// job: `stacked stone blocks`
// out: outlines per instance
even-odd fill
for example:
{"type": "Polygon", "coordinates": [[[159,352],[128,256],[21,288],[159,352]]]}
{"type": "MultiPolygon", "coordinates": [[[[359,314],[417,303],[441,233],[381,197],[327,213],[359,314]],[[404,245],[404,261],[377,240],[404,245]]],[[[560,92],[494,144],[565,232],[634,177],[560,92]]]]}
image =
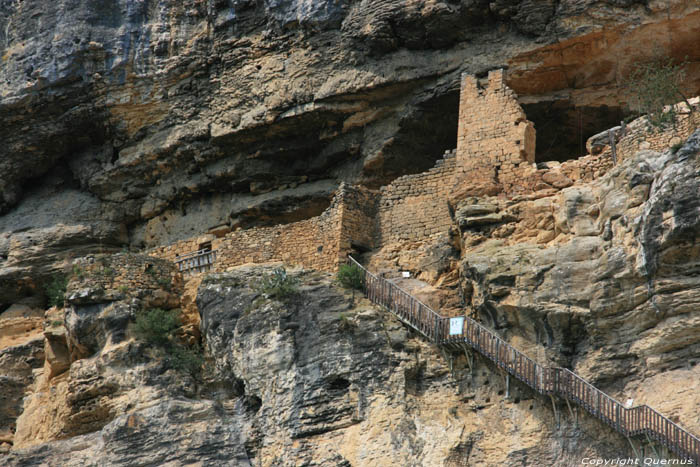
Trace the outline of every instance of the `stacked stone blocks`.
{"type": "Polygon", "coordinates": [[[377,246],[408,241],[413,242],[422,240],[445,231],[453,224],[449,210],[448,200],[453,181],[456,159],[454,150],[446,152],[443,158],[437,162],[433,168],[423,173],[400,177],[381,189],[378,206],[377,246]]]}
{"type": "Polygon", "coordinates": [[[458,183],[488,185],[495,184],[499,191],[508,194],[522,192],[530,188],[523,185],[522,169],[531,169],[535,161],[535,132],[534,125],[528,121],[513,91],[505,85],[503,69],[489,72],[487,85],[482,88],[476,78],[465,74],[462,77],[460,99],[457,147],[457,165],[459,176],[458,183]]]}
{"type": "MultiPolygon", "coordinates": [[[[71,277],[67,290],[67,296],[84,289],[92,290],[91,296],[99,296],[107,300],[120,300],[137,292],[142,295],[157,295],[163,291],[179,294],[182,288],[182,277],[172,261],[165,258],[156,258],[146,255],[128,253],[110,254],[92,255],[74,260],[71,277]]],[[[75,300],[80,301],[79,295],[75,300]]]]}
{"type": "MultiPolygon", "coordinates": [[[[651,128],[645,116],[632,122],[626,127],[617,145],[617,152],[618,162],[634,155],[637,151],[645,149],[657,151],[664,151],[675,144],[683,142],[700,126],[700,97],[696,97],[688,101],[696,109],[690,113],[687,105],[683,103],[676,104],[677,119],[674,125],[661,129],[651,128]]],[[[610,147],[604,151],[610,154],[610,147]]]]}
{"type": "MultiPolygon", "coordinates": [[[[590,181],[603,175],[613,166],[611,148],[604,148],[600,153],[561,163],[551,162],[535,165],[535,126],[527,120],[514,92],[505,85],[503,70],[489,72],[487,85],[482,88],[473,76],[462,76],[457,149],[449,151],[427,172],[399,177],[378,192],[341,184],[328,209],[319,216],[290,224],[233,231],[220,238],[208,234],[151,250],[151,254],[171,261],[206,246],[218,251],[213,271],[222,271],[241,264],[280,261],[320,270],[335,271],[351,251],[366,251],[392,245],[403,245],[409,248],[449,231],[453,224],[449,201],[464,187],[484,186],[488,189],[484,194],[510,197],[556,191],[579,181],[590,181]]],[[[700,122],[699,111],[681,118],[676,127],[662,132],[651,132],[638,119],[626,128],[617,144],[617,157],[619,161],[644,148],[662,150],[687,137],[700,122]]]]}
{"type": "Polygon", "coordinates": [[[372,220],[374,201],[370,193],[359,188],[341,185],[328,208],[319,216],[297,222],[269,227],[260,227],[233,231],[220,238],[210,235],[204,235],[150,250],[150,255],[175,261],[181,256],[198,250],[206,246],[217,251],[217,258],[213,266],[213,271],[224,271],[231,267],[249,263],[259,263],[281,261],[286,263],[300,265],[306,268],[330,271],[336,270],[339,264],[344,263],[353,243],[358,241],[366,244],[367,248],[372,248],[374,244],[374,228],[372,220]]]}

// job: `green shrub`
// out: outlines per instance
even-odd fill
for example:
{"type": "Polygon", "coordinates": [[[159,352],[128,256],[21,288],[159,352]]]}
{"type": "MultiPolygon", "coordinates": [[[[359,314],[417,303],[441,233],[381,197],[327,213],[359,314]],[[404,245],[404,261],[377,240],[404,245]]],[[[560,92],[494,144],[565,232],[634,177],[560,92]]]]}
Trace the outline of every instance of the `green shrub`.
{"type": "Polygon", "coordinates": [[[73,275],[77,277],[78,279],[82,281],[84,278],[84,273],[83,269],[79,266],[78,265],[74,265],[73,268],[73,275]]]}
{"type": "Polygon", "coordinates": [[[174,332],[179,326],[179,321],[176,310],[166,310],[155,308],[139,313],[136,317],[134,328],[134,333],[137,338],[156,346],[164,347],[170,344],[171,337],[174,332]]]}
{"type": "Polygon", "coordinates": [[[340,313],[339,316],[339,320],[338,327],[340,331],[349,332],[355,331],[354,330],[356,326],[354,322],[346,315],[344,313],[340,313]]]}
{"type": "Polygon", "coordinates": [[[341,265],[337,273],[337,281],[345,288],[361,290],[364,286],[364,273],[361,268],[354,264],[345,264],[341,265]]]}
{"type": "Polygon", "coordinates": [[[681,142],[674,144],[671,148],[672,153],[676,154],[675,153],[683,146],[683,143],[681,142]]]}
{"type": "Polygon", "coordinates": [[[103,266],[98,273],[104,277],[113,277],[115,274],[115,270],[111,267],[107,266],[103,266]]]}
{"type": "Polygon", "coordinates": [[[68,277],[63,274],[56,274],[48,284],[44,287],[47,300],[49,306],[55,306],[59,308],[63,308],[68,281],[68,277]]]}
{"type": "Polygon", "coordinates": [[[172,285],[170,279],[166,277],[158,277],[156,281],[160,287],[161,287],[167,290],[170,290],[172,285]]]}
{"type": "Polygon", "coordinates": [[[682,91],[682,85],[685,79],[685,63],[675,64],[671,58],[662,56],[657,53],[657,57],[650,61],[636,64],[627,81],[627,87],[633,96],[630,105],[634,111],[648,115],[648,121],[651,126],[662,129],[675,124],[677,116],[676,110],[672,105],[683,99],[688,105],[689,109],[693,111],[682,91]],[[664,108],[670,105],[669,109],[664,108]]]}
{"type": "Polygon", "coordinates": [[[177,310],[165,310],[156,308],[141,312],[137,315],[134,327],[134,333],[136,338],[156,347],[161,356],[165,356],[168,366],[176,370],[185,372],[197,378],[204,362],[203,352],[199,345],[187,346],[179,342],[175,334],[180,324],[177,310]]]}
{"type": "Polygon", "coordinates": [[[168,357],[168,361],[171,367],[177,370],[185,372],[193,376],[197,376],[201,369],[204,363],[204,359],[201,347],[197,345],[190,347],[182,345],[175,345],[167,348],[168,357]]]}
{"type": "Polygon", "coordinates": [[[298,286],[298,281],[296,278],[289,276],[284,268],[277,268],[272,273],[264,274],[260,282],[255,286],[255,290],[259,293],[263,293],[272,298],[283,299],[293,296],[299,293],[298,286]]]}

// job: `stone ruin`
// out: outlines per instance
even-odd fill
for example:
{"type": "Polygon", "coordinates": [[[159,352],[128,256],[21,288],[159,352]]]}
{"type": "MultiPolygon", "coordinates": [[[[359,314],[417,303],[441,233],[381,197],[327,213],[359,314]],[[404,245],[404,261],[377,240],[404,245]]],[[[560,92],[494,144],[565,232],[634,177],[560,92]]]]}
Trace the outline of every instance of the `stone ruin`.
{"type": "Polygon", "coordinates": [[[587,146],[593,154],[563,162],[535,163],[536,130],[533,123],[528,120],[514,93],[506,84],[504,70],[493,70],[483,86],[475,76],[463,75],[461,85],[457,148],[448,152],[429,171],[400,177],[377,191],[341,184],[328,208],[319,216],[288,224],[237,230],[221,236],[210,233],[150,250],[150,255],[174,261],[203,247],[217,251],[217,259],[211,270],[222,271],[241,264],[280,261],[318,270],[335,271],[351,252],[376,250],[389,246],[411,249],[418,242],[430,242],[454,227],[451,210],[455,202],[469,196],[492,196],[508,198],[549,196],[578,182],[588,182],[603,175],[613,167],[615,158],[618,163],[641,149],[662,150],[688,136],[700,122],[697,112],[684,116],[673,129],[650,133],[642,118],[623,128],[618,127],[609,133],[608,146],[604,134],[594,136],[587,146]]]}

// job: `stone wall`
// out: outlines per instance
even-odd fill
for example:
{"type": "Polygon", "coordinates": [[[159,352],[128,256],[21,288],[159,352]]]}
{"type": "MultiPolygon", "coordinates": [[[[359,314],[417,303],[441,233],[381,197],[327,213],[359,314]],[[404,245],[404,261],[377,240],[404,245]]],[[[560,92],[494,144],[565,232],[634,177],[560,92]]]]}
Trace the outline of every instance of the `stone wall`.
{"type": "Polygon", "coordinates": [[[357,251],[367,251],[378,247],[377,229],[378,199],[377,192],[360,187],[341,185],[339,190],[342,201],[342,214],[340,224],[340,248],[339,255],[343,260],[349,252],[357,251]]]}
{"type": "MultiPolygon", "coordinates": [[[[427,172],[400,177],[377,191],[341,184],[330,206],[320,216],[289,224],[233,231],[219,238],[213,235],[205,235],[151,250],[150,254],[172,261],[183,255],[197,251],[206,245],[219,252],[212,270],[221,271],[240,264],[279,261],[320,270],[335,271],[351,252],[361,252],[391,246],[394,250],[415,248],[420,242],[431,241],[454,226],[449,204],[469,195],[495,195],[511,198],[517,196],[548,196],[579,181],[591,181],[605,174],[613,165],[611,150],[606,146],[599,152],[572,161],[535,164],[535,129],[518,103],[516,94],[505,85],[503,70],[489,72],[487,85],[481,87],[475,77],[463,75],[461,90],[457,149],[448,152],[427,172]]],[[[623,133],[617,145],[617,156],[620,160],[643,148],[662,150],[688,136],[700,121],[697,112],[689,116],[684,116],[676,127],[665,132],[650,133],[642,119],[632,122],[623,133]]]]}
{"type": "Polygon", "coordinates": [[[215,240],[212,244],[213,248],[218,251],[214,270],[221,271],[234,266],[249,263],[259,263],[277,261],[304,266],[308,268],[324,270],[334,270],[339,260],[339,232],[337,227],[340,221],[340,214],[336,203],[320,216],[298,222],[270,227],[240,230],[229,233],[224,238],[215,240]]]}
{"type": "Polygon", "coordinates": [[[519,171],[523,168],[531,168],[535,160],[535,126],[528,120],[513,91],[505,85],[503,70],[495,70],[488,73],[488,84],[482,88],[475,77],[464,74],[462,78],[460,100],[457,146],[457,167],[459,174],[458,183],[482,187],[485,193],[494,194],[498,192],[512,193],[525,191],[519,171]]]}
{"type": "Polygon", "coordinates": [[[381,188],[378,209],[378,223],[377,242],[378,246],[407,241],[417,241],[446,230],[452,225],[448,202],[456,160],[454,151],[448,151],[443,158],[437,162],[435,166],[426,172],[418,174],[400,177],[390,184],[381,188]]]}
{"type": "Polygon", "coordinates": [[[120,253],[112,255],[108,254],[86,256],[75,260],[66,294],[67,300],[77,303],[83,301],[85,296],[92,300],[99,299],[106,302],[134,298],[145,299],[148,305],[172,308],[178,306],[183,285],[181,276],[172,261],[140,254],[120,253]]]}
{"type": "Polygon", "coordinates": [[[330,271],[335,271],[340,263],[345,262],[347,256],[356,244],[368,249],[375,247],[375,198],[372,192],[342,184],[339,188],[329,207],[319,216],[297,222],[268,227],[235,230],[220,238],[210,235],[204,235],[151,250],[149,254],[175,262],[181,256],[201,249],[205,244],[210,243],[212,249],[217,251],[217,258],[213,267],[213,271],[223,271],[231,267],[243,264],[282,261],[286,263],[300,265],[306,268],[330,271]]]}
{"type": "MultiPolygon", "coordinates": [[[[679,114],[675,125],[664,130],[651,129],[645,117],[640,118],[627,125],[617,145],[617,152],[618,162],[630,157],[640,150],[647,149],[658,151],[663,151],[674,145],[685,141],[700,124],[700,111],[698,111],[699,97],[695,97],[688,102],[696,108],[694,112],[687,114],[688,110],[686,103],[676,104],[676,110],[679,114]]],[[[611,152],[608,147],[605,152],[611,152]]]]}

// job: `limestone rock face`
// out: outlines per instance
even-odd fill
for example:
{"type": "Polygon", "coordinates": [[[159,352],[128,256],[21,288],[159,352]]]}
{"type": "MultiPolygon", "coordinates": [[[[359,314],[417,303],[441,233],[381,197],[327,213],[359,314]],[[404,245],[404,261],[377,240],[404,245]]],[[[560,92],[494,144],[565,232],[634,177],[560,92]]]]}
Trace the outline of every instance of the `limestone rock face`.
{"type": "Polygon", "coordinates": [[[4,452],[11,447],[16,427],[15,421],[22,411],[22,400],[27,389],[32,384],[34,376],[33,372],[42,366],[44,359],[44,349],[41,332],[43,328],[43,320],[44,312],[24,304],[16,304],[0,314],[0,452],[4,452]]]}
{"type": "MultiPolygon", "coordinates": [[[[244,267],[189,283],[182,298],[182,280],[172,264],[116,251],[161,245],[195,235],[219,236],[235,228],[295,221],[322,212],[339,182],[356,182],[375,189],[401,175],[426,170],[447,149],[455,148],[460,76],[507,66],[508,82],[533,120],[559,108],[598,111],[625,104],[616,84],[634,62],[657,51],[679,60],[699,61],[700,5],[695,1],[577,0],[424,0],[126,0],[79,2],[75,0],[0,1],[0,438],[0,465],[367,465],[577,465],[583,457],[615,458],[629,447],[591,419],[554,421],[550,401],[540,399],[478,361],[470,370],[461,355],[448,360],[385,313],[331,283],[330,277],[299,271],[300,294],[280,302],[255,289],[270,267],[244,267]],[[186,342],[205,341],[209,363],[199,377],[175,370],[150,346],[133,338],[130,328],[137,312],[150,307],[184,308],[186,342]],[[70,276],[65,311],[47,310],[44,287],[59,274],[70,276]]],[[[641,151],[592,183],[584,183],[552,161],[536,166],[544,182],[525,197],[495,198],[492,184],[451,193],[453,224],[447,233],[412,248],[388,251],[375,270],[413,273],[400,284],[447,314],[472,312],[537,361],[570,367],[616,397],[648,404],[699,434],[700,329],[698,268],[700,136],[697,132],[676,151],[641,151]]],[[[685,82],[689,96],[700,93],[700,71],[691,65],[685,82]]],[[[590,150],[602,150],[606,135],[593,137],[590,150]]]]}
{"type": "Polygon", "coordinates": [[[338,289],[327,275],[294,270],[288,273],[299,280],[299,294],[280,302],[256,291],[260,278],[277,266],[242,267],[203,279],[197,299],[211,363],[210,374],[200,381],[166,368],[158,358],[151,358],[144,344],[130,339],[102,347],[93,355],[72,362],[68,371],[46,380],[46,373],[38,375],[18,423],[13,449],[2,457],[3,465],[54,464],[73,466],[210,463],[217,465],[433,465],[436,461],[444,465],[526,463],[534,459],[553,465],[567,466],[584,455],[612,455],[621,449],[617,440],[606,439],[584,420],[578,429],[564,420],[561,430],[555,430],[548,401],[536,399],[527,389],[511,383],[507,400],[503,396],[506,382],[486,365],[478,363],[469,371],[462,356],[451,368],[436,349],[415,336],[392,317],[351,292],[338,289]]]}
{"type": "MultiPolygon", "coordinates": [[[[65,326],[50,312],[51,325],[44,332],[45,339],[34,339],[21,346],[10,347],[0,352],[1,385],[3,389],[1,412],[3,452],[0,462],[4,465],[42,464],[76,466],[194,463],[249,465],[244,445],[245,407],[235,398],[226,396],[234,391],[217,386],[203,397],[196,397],[200,391],[192,375],[174,370],[148,343],[133,339],[129,331],[130,318],[138,303],[149,303],[148,296],[157,294],[148,287],[149,283],[169,276],[160,272],[127,275],[132,285],[120,295],[110,295],[110,284],[120,284],[122,270],[105,273],[104,264],[119,265],[126,255],[116,255],[109,263],[104,257],[93,258],[101,273],[93,277],[86,264],[82,279],[75,278],[69,285],[65,326]],[[84,284],[104,285],[85,294],[84,284]]],[[[158,262],[129,255],[129,264],[138,266],[158,262]]],[[[167,285],[176,289],[177,283],[167,285]]]]}
{"type": "MultiPolygon", "coordinates": [[[[639,40],[659,37],[659,30],[670,30],[674,40],[662,43],[666,55],[696,60],[698,5],[680,0],[644,7],[638,2],[602,1],[446,1],[232,0],[225,1],[121,0],[106,5],[65,1],[28,0],[0,5],[0,140],[0,309],[26,296],[40,296],[42,285],[67,262],[90,252],[114,252],[126,245],[153,246],[202,233],[282,219],[295,220],[321,211],[339,181],[360,182],[376,187],[400,175],[428,169],[444,150],[454,148],[460,73],[480,73],[499,65],[509,65],[513,71],[512,87],[530,102],[550,101],[564,95],[573,102],[613,105],[609,96],[618,94],[610,64],[620,57],[633,60],[653,47],[633,47],[639,40]]],[[[687,77],[689,95],[700,92],[700,75],[692,68],[687,77]]]]}
{"type": "MultiPolygon", "coordinates": [[[[88,339],[66,317],[67,333],[95,352],[72,361],[67,371],[54,373],[48,357],[44,370],[36,372],[13,438],[13,449],[2,457],[3,465],[54,464],[73,466],[206,463],[260,466],[311,465],[490,465],[543,463],[559,466],[573,465],[585,457],[612,457],[628,450],[625,438],[613,436],[590,417],[554,419],[550,402],[511,380],[508,386],[500,373],[477,358],[471,368],[462,354],[446,360],[436,348],[411,332],[388,313],[376,308],[360,296],[339,288],[328,274],[294,269],[287,273],[298,281],[298,293],[279,300],[259,290],[262,278],[280,264],[244,266],[202,278],[195,301],[201,317],[201,330],[210,362],[202,379],[172,370],[142,342],[130,338],[127,321],[112,319],[110,314],[98,313],[93,317],[98,329],[112,329],[110,339],[88,339]],[[112,338],[121,331],[122,341],[112,338]]],[[[624,390],[650,402],[684,424],[688,424],[688,403],[695,404],[697,391],[684,384],[684,393],[663,401],[680,380],[697,381],[697,366],[629,378],[624,390]]],[[[565,312],[547,314],[552,344],[544,357],[564,353],[562,341],[581,338],[572,329],[594,327],[589,318],[565,312]]],[[[508,296],[504,280],[488,282],[496,271],[474,261],[470,274],[481,274],[488,279],[474,285],[474,297],[481,296],[485,303],[508,296]]],[[[585,238],[561,253],[574,263],[603,248],[599,243],[585,238]]],[[[604,358],[580,354],[599,364],[602,375],[614,367],[604,358]]],[[[504,323],[526,314],[513,305],[508,316],[494,315],[504,323]]],[[[524,340],[504,325],[501,330],[522,349],[524,340]]],[[[527,318],[537,324],[540,311],[534,309],[527,318]]],[[[609,338],[609,331],[600,326],[601,339],[609,338]]],[[[528,280],[526,266],[518,273],[528,280]]],[[[523,334],[531,329],[522,321],[523,334]]]]}
{"type": "Polygon", "coordinates": [[[8,450],[12,444],[16,428],[16,420],[22,411],[22,401],[26,390],[33,382],[33,370],[39,368],[43,365],[44,357],[43,339],[35,334],[32,339],[27,339],[24,343],[0,349],[0,388],[2,392],[0,399],[0,453],[8,450]]]}
{"type": "Polygon", "coordinates": [[[241,267],[224,274],[211,275],[202,282],[197,300],[202,316],[202,331],[216,366],[217,376],[237,388],[251,419],[246,444],[252,464],[265,466],[308,465],[458,465],[466,463],[493,465],[537,459],[552,465],[566,465],[594,445],[603,452],[612,446],[599,439],[574,447],[536,418],[548,409],[546,403],[535,400],[523,389],[514,389],[511,400],[502,399],[504,381],[482,365],[472,375],[460,360],[454,367],[454,377],[436,349],[413,336],[390,315],[371,306],[364,300],[330,286],[325,275],[291,272],[301,278],[300,295],[281,302],[255,292],[255,285],[272,267],[241,267]],[[550,436],[557,440],[553,444],[543,441],[550,436]]]}
{"type": "MultiPolygon", "coordinates": [[[[461,274],[466,299],[485,321],[542,361],[570,368],[621,399],[650,394],[652,388],[665,396],[651,398],[659,403],[658,410],[683,398],[684,388],[660,383],[670,378],[687,379],[690,385],[700,359],[699,315],[700,285],[695,274],[700,258],[698,243],[700,224],[698,197],[700,190],[700,131],[696,131],[677,151],[656,152],[641,151],[612,170],[609,174],[587,185],[566,188],[553,197],[536,200],[514,200],[500,208],[517,218],[510,236],[498,236],[498,228],[462,231],[464,238],[480,237],[462,252],[461,274]],[[539,241],[544,230],[551,232],[544,243],[539,241]],[[548,209],[535,211],[533,204],[544,204],[548,209]],[[528,232],[527,225],[538,225],[539,229],[528,232]]],[[[700,428],[696,405],[690,398],[687,410],[672,408],[682,425],[697,432],[700,428]]]]}

